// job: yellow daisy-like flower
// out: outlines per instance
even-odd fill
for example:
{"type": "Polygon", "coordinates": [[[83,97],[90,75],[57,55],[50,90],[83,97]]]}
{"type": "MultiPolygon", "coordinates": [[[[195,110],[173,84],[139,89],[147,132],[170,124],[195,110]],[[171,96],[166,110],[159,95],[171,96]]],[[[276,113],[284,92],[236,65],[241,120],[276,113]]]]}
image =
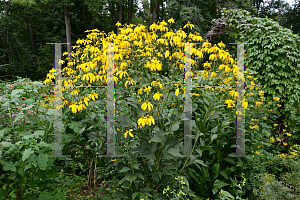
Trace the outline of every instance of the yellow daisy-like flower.
{"type": "Polygon", "coordinates": [[[126,80],[125,87],[127,87],[128,82],[129,84],[130,85],[137,84],[134,82],[136,81],[134,81],[130,78],[129,77],[127,82],[126,80]]]}
{"type": "Polygon", "coordinates": [[[143,116],[142,117],[138,119],[137,124],[138,122],[139,128],[141,126],[145,126],[146,124],[147,119],[143,116]]]}
{"type": "Polygon", "coordinates": [[[160,98],[160,93],[158,92],[154,94],[153,99],[155,100],[159,100],[160,98]]]}
{"type": "Polygon", "coordinates": [[[146,120],[147,125],[151,126],[151,124],[155,125],[155,121],[153,117],[153,116],[146,115],[148,116],[145,117],[147,121],[146,120]]]}
{"type": "Polygon", "coordinates": [[[281,141],[281,139],[277,137],[276,139],[277,141],[281,141]]]}
{"type": "Polygon", "coordinates": [[[220,48],[225,48],[225,45],[222,41],[217,44],[220,48]]]}
{"type": "Polygon", "coordinates": [[[128,130],[130,131],[127,130],[124,135],[125,137],[126,138],[127,138],[127,134],[128,134],[132,137],[134,137],[131,132],[132,131],[134,130],[132,129],[128,130]]]}
{"type": "Polygon", "coordinates": [[[149,90],[150,92],[151,88],[149,85],[147,89],[146,87],[144,90],[145,93],[146,91],[148,96],[149,94],[149,90]]]}
{"type": "Polygon", "coordinates": [[[168,20],[168,23],[175,23],[173,18],[172,18],[168,20]]]}
{"type": "Polygon", "coordinates": [[[278,97],[274,97],[272,98],[276,101],[279,101],[281,99],[278,97]]]}
{"type": "Polygon", "coordinates": [[[273,142],[276,140],[272,137],[270,137],[270,140],[273,142]]]}
{"type": "Polygon", "coordinates": [[[152,110],[150,109],[154,107],[153,106],[148,100],[142,104],[141,108],[144,110],[146,110],[148,106],[148,110],[148,111],[152,110]]]}
{"type": "Polygon", "coordinates": [[[72,113],[75,113],[73,114],[77,113],[77,103],[75,102],[76,103],[71,105],[68,107],[72,109],[72,113]]]}
{"type": "Polygon", "coordinates": [[[121,26],[121,22],[120,24],[119,20],[116,24],[116,26],[121,26]]]}
{"type": "Polygon", "coordinates": [[[259,154],[261,153],[257,151],[254,153],[259,154]]]}
{"type": "Polygon", "coordinates": [[[283,141],[283,145],[286,146],[289,144],[285,142],[284,143],[283,141]]]}
{"type": "Polygon", "coordinates": [[[293,135],[289,133],[285,133],[288,135],[286,136],[291,136],[293,135]]]}
{"type": "Polygon", "coordinates": [[[256,107],[260,107],[262,103],[263,102],[256,102],[256,107]]]}

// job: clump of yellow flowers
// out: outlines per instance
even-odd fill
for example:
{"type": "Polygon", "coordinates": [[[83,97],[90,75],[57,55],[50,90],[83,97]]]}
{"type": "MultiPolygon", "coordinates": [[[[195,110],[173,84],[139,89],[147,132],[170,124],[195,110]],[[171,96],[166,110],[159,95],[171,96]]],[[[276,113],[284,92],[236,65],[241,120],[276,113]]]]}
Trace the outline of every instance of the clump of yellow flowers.
{"type": "MultiPolygon", "coordinates": [[[[163,63],[167,63],[167,66],[173,66],[173,74],[184,74],[185,67],[184,63],[185,55],[185,47],[183,43],[197,43],[203,40],[199,33],[195,32],[186,33],[181,29],[175,32],[167,27],[169,23],[174,23],[174,19],[169,19],[168,22],[162,21],[151,25],[148,32],[147,27],[141,24],[136,26],[132,24],[123,26],[119,23],[115,24],[119,27],[119,34],[117,35],[113,32],[107,34],[96,29],[87,32],[92,32],[87,35],[87,39],[79,39],[73,47],[77,51],[71,53],[72,59],[68,61],[67,66],[62,70],[62,74],[66,76],[62,81],[62,92],[83,97],[68,101],[69,100],[63,99],[63,106],[67,105],[67,101],[70,103],[68,106],[74,114],[81,111],[87,107],[90,101],[94,101],[99,98],[97,93],[93,92],[85,96],[85,90],[80,90],[74,86],[106,85],[107,81],[108,47],[107,43],[114,43],[114,76],[115,88],[122,86],[125,89],[132,86],[139,87],[138,93],[142,98],[138,100],[141,104],[141,109],[149,113],[141,117],[137,120],[138,126],[155,125],[155,121],[153,117],[154,113],[163,113],[158,110],[165,103],[164,98],[164,89],[170,84],[176,87],[173,98],[179,98],[180,94],[185,94],[184,83],[177,80],[177,84],[167,82],[156,77],[163,68],[163,63]],[[142,77],[149,81],[148,83],[143,82],[142,77]],[[155,76],[155,80],[147,79],[155,76]],[[85,44],[85,48],[80,46],[85,44]]],[[[220,86],[213,88],[208,85],[207,89],[217,90],[217,94],[228,93],[228,98],[224,99],[224,103],[228,105],[228,108],[233,108],[238,94],[236,90],[231,88],[225,88],[222,86],[234,86],[237,79],[237,71],[238,67],[232,57],[225,48],[225,44],[221,42],[212,46],[206,40],[201,49],[197,48],[195,44],[191,44],[192,66],[191,74],[192,80],[197,80],[200,75],[202,79],[216,82],[220,86]],[[203,64],[204,70],[199,72],[194,69],[196,64],[195,57],[202,59],[204,53],[210,54],[209,60],[203,64]],[[221,62],[220,66],[215,64],[221,62]]],[[[50,70],[44,83],[50,85],[55,77],[55,69],[50,70]]],[[[188,23],[184,27],[192,30],[195,25],[188,23]]],[[[250,89],[253,90],[255,86],[254,81],[251,81],[250,89]]],[[[244,105],[246,110],[248,107],[248,102],[245,98],[244,105]]],[[[193,91],[192,97],[200,95],[193,91]]],[[[62,56],[69,55],[66,51],[62,56]]],[[[246,79],[253,79],[250,75],[246,79]]],[[[194,86],[199,86],[197,82],[194,86]]],[[[131,131],[127,133],[131,136],[131,131]]],[[[63,59],[60,63],[64,63],[63,59]]],[[[261,105],[256,103],[258,107],[261,105]]]]}

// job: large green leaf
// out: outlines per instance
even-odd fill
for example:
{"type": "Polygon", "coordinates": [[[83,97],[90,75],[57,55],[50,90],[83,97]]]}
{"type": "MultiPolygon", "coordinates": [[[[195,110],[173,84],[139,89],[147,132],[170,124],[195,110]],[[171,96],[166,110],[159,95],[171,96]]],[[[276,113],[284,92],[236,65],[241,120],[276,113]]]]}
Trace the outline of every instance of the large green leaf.
{"type": "Polygon", "coordinates": [[[159,143],[160,143],[164,141],[157,135],[156,135],[149,141],[159,143]]]}
{"type": "Polygon", "coordinates": [[[174,156],[180,156],[180,154],[178,150],[174,148],[170,148],[170,150],[169,148],[167,152],[174,156]]]}
{"type": "Polygon", "coordinates": [[[196,121],[196,125],[199,130],[200,131],[204,133],[209,132],[206,128],[206,126],[204,122],[199,120],[200,121],[196,121]]]}
{"type": "Polygon", "coordinates": [[[213,194],[216,194],[222,187],[230,185],[227,183],[225,183],[219,180],[217,180],[214,182],[213,191],[212,189],[213,194]]]}
{"type": "Polygon", "coordinates": [[[212,166],[211,173],[211,180],[213,181],[217,178],[219,174],[219,170],[220,166],[218,163],[216,163],[212,166]]]}
{"type": "Polygon", "coordinates": [[[23,153],[22,158],[23,161],[27,160],[34,152],[31,148],[30,149],[26,149],[23,153]]]}
{"type": "Polygon", "coordinates": [[[6,162],[2,161],[3,163],[3,170],[6,171],[10,171],[15,172],[16,170],[16,169],[15,165],[11,162],[6,162]]]}

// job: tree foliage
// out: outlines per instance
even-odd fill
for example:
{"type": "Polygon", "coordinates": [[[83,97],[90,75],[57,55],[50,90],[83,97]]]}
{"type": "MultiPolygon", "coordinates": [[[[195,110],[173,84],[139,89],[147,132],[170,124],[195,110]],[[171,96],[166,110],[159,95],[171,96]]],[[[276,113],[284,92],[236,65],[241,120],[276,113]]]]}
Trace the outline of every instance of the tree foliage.
{"type": "Polygon", "coordinates": [[[273,110],[276,116],[275,122],[277,125],[272,134],[277,134],[281,137],[284,137],[284,128],[288,131],[296,131],[300,130],[297,126],[300,118],[299,111],[300,91],[300,81],[299,77],[300,71],[300,37],[292,33],[292,31],[282,27],[276,22],[268,18],[262,18],[252,17],[249,12],[240,10],[224,10],[222,18],[228,18],[229,28],[234,29],[238,34],[239,42],[250,43],[254,43],[245,45],[244,44],[245,52],[247,52],[245,61],[246,67],[258,72],[257,78],[264,87],[264,91],[267,102],[270,102],[273,107],[273,110]],[[280,97],[279,101],[274,100],[274,97],[280,97]]]}

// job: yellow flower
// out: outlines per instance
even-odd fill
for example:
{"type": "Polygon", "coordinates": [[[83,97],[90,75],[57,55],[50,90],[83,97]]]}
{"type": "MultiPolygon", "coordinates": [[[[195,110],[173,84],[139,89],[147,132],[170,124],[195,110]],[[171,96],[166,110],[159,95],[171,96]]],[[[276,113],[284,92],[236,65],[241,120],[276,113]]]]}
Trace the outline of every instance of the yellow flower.
{"type": "Polygon", "coordinates": [[[132,137],[134,137],[131,132],[132,130],[133,132],[133,129],[129,129],[131,130],[125,132],[125,135],[124,133],[125,138],[127,138],[127,134],[128,134],[132,137]]]}
{"type": "Polygon", "coordinates": [[[146,118],[146,121],[147,125],[151,126],[152,123],[154,126],[155,123],[154,118],[151,116],[148,115],[144,118],[146,118]]]}
{"type": "Polygon", "coordinates": [[[297,153],[293,152],[292,153],[293,155],[297,155],[297,153]]]}
{"type": "Polygon", "coordinates": [[[129,77],[127,82],[126,80],[125,86],[126,88],[128,83],[132,85],[134,84],[132,83],[136,84],[135,81],[134,81],[130,78],[129,77]]]}
{"type": "Polygon", "coordinates": [[[173,18],[172,18],[168,20],[168,23],[175,23],[173,18]]]}
{"type": "Polygon", "coordinates": [[[254,153],[259,154],[261,153],[257,151],[254,153]]]}
{"type": "Polygon", "coordinates": [[[244,108],[247,109],[248,105],[248,103],[245,99],[244,104],[244,108]]]}
{"type": "Polygon", "coordinates": [[[72,113],[75,113],[73,114],[77,113],[77,105],[76,104],[78,103],[76,103],[71,105],[68,107],[72,109],[72,113]]]}
{"type": "Polygon", "coordinates": [[[159,100],[160,96],[159,92],[156,92],[153,96],[154,101],[155,100],[159,100]]]}
{"type": "Polygon", "coordinates": [[[138,122],[139,128],[142,124],[142,126],[145,126],[147,121],[147,117],[146,119],[143,115],[143,117],[139,118],[137,124],[138,122]]]}
{"type": "Polygon", "coordinates": [[[144,89],[144,92],[147,92],[147,95],[149,95],[149,90],[150,92],[151,88],[149,85],[148,88],[144,89]]]}
{"type": "Polygon", "coordinates": [[[261,102],[256,102],[256,107],[261,107],[259,106],[263,103],[261,102]]]}
{"type": "Polygon", "coordinates": [[[283,142],[283,145],[285,146],[289,145],[285,142],[283,142]]]}
{"type": "Polygon", "coordinates": [[[225,45],[222,41],[218,43],[218,46],[221,48],[225,48],[225,45]]]}
{"type": "Polygon", "coordinates": [[[289,136],[291,136],[293,134],[287,133],[285,133],[289,136]]]}
{"type": "Polygon", "coordinates": [[[146,110],[148,106],[148,110],[148,111],[152,110],[150,109],[154,107],[153,106],[148,100],[142,104],[141,108],[144,110],[146,110]]]}
{"type": "Polygon", "coordinates": [[[273,143],[275,141],[273,137],[270,137],[270,139],[273,143]]]}
{"type": "Polygon", "coordinates": [[[119,20],[116,24],[116,26],[121,26],[121,22],[120,24],[119,20]]]}
{"type": "Polygon", "coordinates": [[[274,124],[274,126],[277,126],[279,124],[274,124]]]}
{"type": "Polygon", "coordinates": [[[259,96],[263,96],[264,95],[264,91],[260,90],[262,91],[259,91],[259,96]]]}
{"type": "Polygon", "coordinates": [[[277,141],[281,141],[281,139],[277,137],[276,139],[277,141]]]}
{"type": "Polygon", "coordinates": [[[276,101],[279,101],[281,99],[278,97],[274,97],[272,98],[276,101]]]}
{"type": "Polygon", "coordinates": [[[191,25],[189,21],[183,28],[190,27],[192,31],[192,28],[194,28],[194,25],[192,23],[191,25]]]}
{"type": "Polygon", "coordinates": [[[278,108],[279,107],[283,106],[281,104],[277,104],[278,108]]]}

